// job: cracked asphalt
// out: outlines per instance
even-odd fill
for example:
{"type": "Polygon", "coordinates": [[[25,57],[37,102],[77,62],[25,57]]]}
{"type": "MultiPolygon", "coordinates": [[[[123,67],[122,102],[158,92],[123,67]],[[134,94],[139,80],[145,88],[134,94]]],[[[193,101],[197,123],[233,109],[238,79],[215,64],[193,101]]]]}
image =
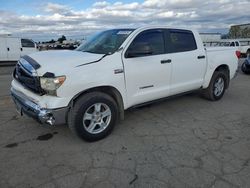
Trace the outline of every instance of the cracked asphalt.
{"type": "Polygon", "coordinates": [[[42,126],[31,119],[17,115],[14,105],[9,96],[9,90],[11,78],[9,74],[12,67],[0,67],[0,188],[14,188],[86,188],[90,187],[111,188],[135,187],[152,188],[162,187],[177,188],[189,187],[200,188],[250,188],[250,91],[250,76],[240,73],[232,82],[223,99],[217,102],[211,102],[202,98],[197,94],[191,94],[179,97],[145,107],[127,111],[125,119],[116,126],[113,133],[105,139],[94,143],[87,143],[74,136],[65,125],[54,127],[42,126]]]}

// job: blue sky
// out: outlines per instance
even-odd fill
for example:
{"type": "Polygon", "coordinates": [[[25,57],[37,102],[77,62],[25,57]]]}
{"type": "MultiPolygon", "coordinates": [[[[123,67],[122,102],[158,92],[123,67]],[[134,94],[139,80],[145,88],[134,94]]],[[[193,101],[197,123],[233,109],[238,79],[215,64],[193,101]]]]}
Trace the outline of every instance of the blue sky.
{"type": "MultiPolygon", "coordinates": [[[[76,10],[80,10],[89,8],[92,5],[96,2],[98,2],[98,0],[91,0],[93,1],[85,0],[34,0],[1,0],[1,7],[0,9],[5,10],[13,11],[18,13],[20,14],[31,15],[35,15],[41,11],[39,7],[40,7],[48,3],[62,4],[73,8],[76,10]],[[32,10],[31,8],[32,6],[32,10]]],[[[143,2],[143,0],[123,0],[122,2],[126,3],[137,2],[143,2]]],[[[113,3],[117,2],[117,0],[108,0],[107,2],[113,3]]]]}
{"type": "Polygon", "coordinates": [[[250,10],[250,0],[208,0],[204,1],[200,0],[113,0],[95,0],[91,1],[87,0],[1,0],[0,13],[0,34],[4,34],[8,33],[17,36],[22,36],[38,40],[56,39],[61,35],[65,35],[74,38],[82,38],[101,30],[120,27],[136,27],[148,25],[166,25],[170,27],[185,27],[195,29],[201,32],[218,32],[227,33],[231,25],[249,23],[250,19],[250,14],[245,10],[250,10]]]}

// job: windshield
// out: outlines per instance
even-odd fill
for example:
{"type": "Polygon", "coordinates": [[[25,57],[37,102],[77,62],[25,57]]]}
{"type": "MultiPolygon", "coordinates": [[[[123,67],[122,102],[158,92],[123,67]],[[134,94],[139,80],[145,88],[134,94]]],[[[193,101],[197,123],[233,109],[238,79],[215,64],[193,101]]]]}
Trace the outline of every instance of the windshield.
{"type": "Polygon", "coordinates": [[[114,30],[110,30],[104,31],[94,36],[88,40],[83,44],[79,46],[76,50],[86,52],[100,54],[111,54],[118,50],[119,48],[126,39],[134,30],[135,29],[112,29],[114,30]]]}

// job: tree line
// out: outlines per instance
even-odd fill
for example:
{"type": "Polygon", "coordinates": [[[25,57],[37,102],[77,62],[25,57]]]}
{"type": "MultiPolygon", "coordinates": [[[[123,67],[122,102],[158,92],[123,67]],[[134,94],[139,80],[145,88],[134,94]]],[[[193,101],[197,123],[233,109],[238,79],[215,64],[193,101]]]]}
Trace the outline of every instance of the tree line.
{"type": "MultiPolygon", "coordinates": [[[[42,44],[48,43],[52,44],[58,41],[58,42],[62,44],[63,42],[63,41],[67,40],[66,36],[62,35],[62,36],[57,39],[58,40],[51,39],[50,41],[42,42],[42,44]]],[[[39,43],[40,43],[40,42],[39,41],[39,43]]]]}

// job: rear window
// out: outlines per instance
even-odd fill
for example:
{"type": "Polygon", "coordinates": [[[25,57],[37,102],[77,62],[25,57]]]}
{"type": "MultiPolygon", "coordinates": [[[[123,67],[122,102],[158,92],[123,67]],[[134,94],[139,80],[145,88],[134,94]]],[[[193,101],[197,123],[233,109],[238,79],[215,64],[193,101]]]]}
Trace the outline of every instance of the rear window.
{"type": "Polygon", "coordinates": [[[169,47],[169,51],[170,53],[181,52],[196,50],[197,48],[196,42],[194,36],[192,32],[187,30],[169,30],[170,45],[168,45],[169,47]]]}
{"type": "Polygon", "coordinates": [[[23,47],[34,48],[35,46],[34,42],[28,39],[21,39],[22,48],[23,47]]]}

